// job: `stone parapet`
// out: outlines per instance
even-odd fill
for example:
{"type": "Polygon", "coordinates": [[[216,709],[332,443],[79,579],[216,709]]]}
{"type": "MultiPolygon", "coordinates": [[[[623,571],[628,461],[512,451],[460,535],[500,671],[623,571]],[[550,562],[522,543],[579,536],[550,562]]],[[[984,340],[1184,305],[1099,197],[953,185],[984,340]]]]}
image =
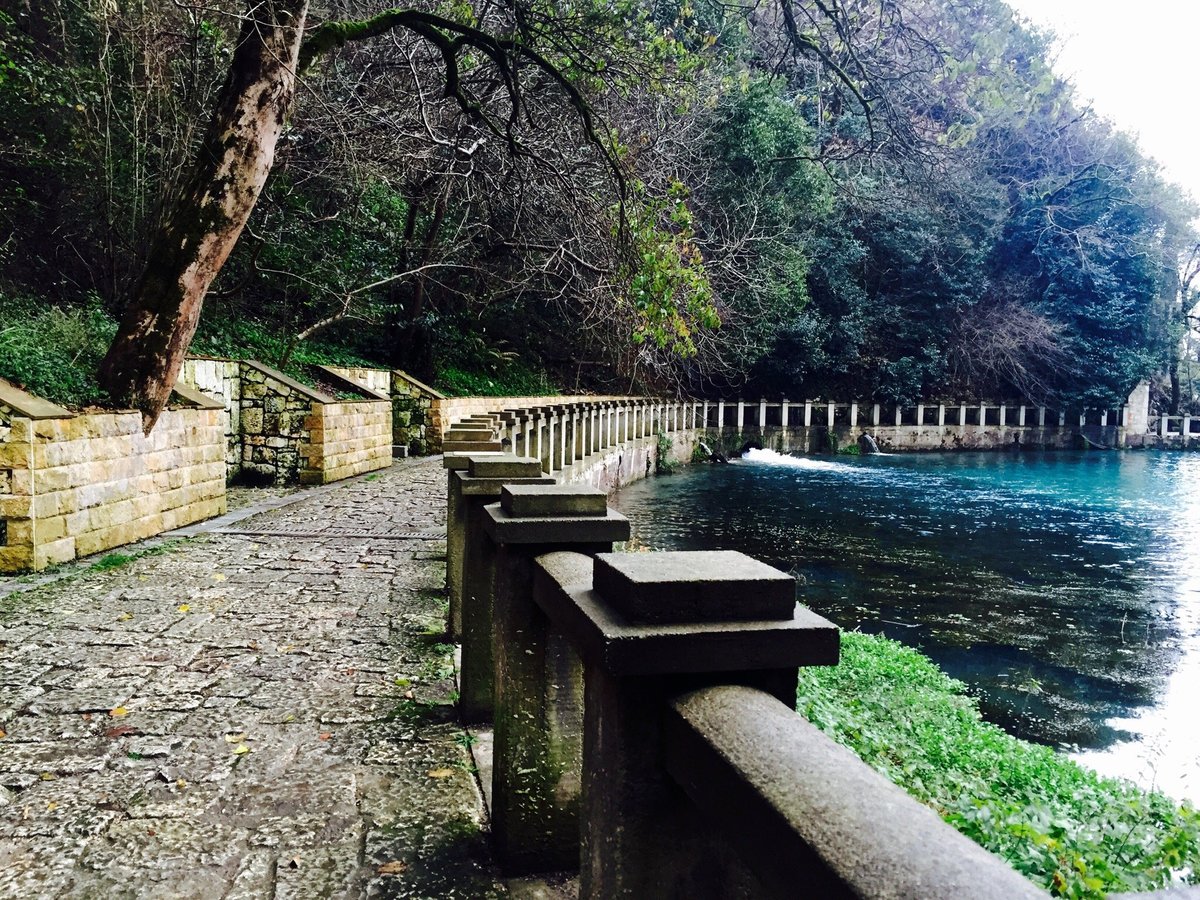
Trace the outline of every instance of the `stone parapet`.
{"type": "Polygon", "coordinates": [[[163,412],[150,436],[143,434],[140,412],[93,413],[34,419],[17,414],[11,407],[0,408],[0,571],[36,570],[150,537],[225,512],[226,414],[219,404],[209,401],[204,408],[172,408],[163,412]]]}

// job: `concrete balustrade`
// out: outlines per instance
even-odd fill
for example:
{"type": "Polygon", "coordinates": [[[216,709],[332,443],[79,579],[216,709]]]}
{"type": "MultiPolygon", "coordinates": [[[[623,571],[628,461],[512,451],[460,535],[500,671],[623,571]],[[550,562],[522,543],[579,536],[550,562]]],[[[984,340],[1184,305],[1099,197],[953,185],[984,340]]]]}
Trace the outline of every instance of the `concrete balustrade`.
{"type": "Polygon", "coordinates": [[[455,524],[462,529],[461,590],[458,602],[450,594],[449,630],[462,644],[462,661],[460,671],[460,706],[464,719],[469,722],[490,721],[493,702],[492,624],[492,596],[494,569],[489,543],[484,539],[484,507],[500,497],[502,486],[528,484],[553,485],[554,478],[542,474],[541,460],[507,455],[492,456],[468,456],[468,470],[451,471],[450,478],[456,482],[459,510],[455,524]]]}
{"type": "MultiPolygon", "coordinates": [[[[475,617],[491,632],[495,726],[491,811],[496,851],[507,874],[578,869],[583,900],[677,896],[700,898],[796,896],[797,889],[821,897],[1033,898],[1047,896],[998,859],[965,838],[793,712],[798,666],[837,664],[837,627],[796,603],[794,578],[735,552],[612,553],[613,542],[628,539],[629,522],[607,507],[604,492],[564,484],[504,484],[498,502],[483,506],[467,557],[490,572],[491,602],[464,605],[465,632],[475,617]]],[[[491,456],[474,463],[474,472],[502,472],[507,465],[539,463],[491,456]]],[[[463,677],[480,646],[463,642],[463,677]]]]}

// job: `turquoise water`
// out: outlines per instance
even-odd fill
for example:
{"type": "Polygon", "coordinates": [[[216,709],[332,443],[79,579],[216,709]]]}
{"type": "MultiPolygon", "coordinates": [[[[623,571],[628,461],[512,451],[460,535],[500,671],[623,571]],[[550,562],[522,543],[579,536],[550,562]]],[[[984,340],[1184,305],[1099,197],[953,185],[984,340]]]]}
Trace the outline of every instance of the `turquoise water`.
{"type": "Polygon", "coordinates": [[[1022,737],[1059,747],[1106,774],[1120,775],[1178,796],[1200,800],[1200,455],[1147,452],[924,454],[828,459],[753,451],[748,458],[723,466],[701,465],[622,488],[613,504],[633,520],[634,543],[656,549],[738,549],[801,577],[800,600],[845,628],[881,633],[918,648],[970,687],[988,718],[1022,737]]]}

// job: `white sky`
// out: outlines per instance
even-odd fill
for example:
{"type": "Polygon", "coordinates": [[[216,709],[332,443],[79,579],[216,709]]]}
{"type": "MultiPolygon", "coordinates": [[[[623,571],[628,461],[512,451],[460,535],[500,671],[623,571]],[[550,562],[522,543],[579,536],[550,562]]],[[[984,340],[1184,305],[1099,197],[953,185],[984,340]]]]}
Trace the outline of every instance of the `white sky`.
{"type": "Polygon", "coordinates": [[[1032,22],[1055,30],[1061,47],[1054,69],[1075,84],[1081,99],[1090,100],[1097,111],[1114,121],[1121,129],[1139,136],[1141,148],[1163,165],[1168,177],[1200,200],[1200,57],[1196,38],[1200,35],[1200,2],[1190,0],[1007,0],[1010,6],[1032,22]]]}

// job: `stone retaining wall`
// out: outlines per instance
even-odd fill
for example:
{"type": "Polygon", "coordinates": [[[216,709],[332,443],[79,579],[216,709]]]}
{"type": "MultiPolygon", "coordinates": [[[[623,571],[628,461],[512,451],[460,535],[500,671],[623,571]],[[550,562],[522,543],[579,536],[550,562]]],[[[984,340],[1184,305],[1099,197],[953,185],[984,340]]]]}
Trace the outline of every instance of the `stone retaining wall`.
{"type": "Polygon", "coordinates": [[[392,398],[392,442],[397,447],[404,447],[411,455],[423,455],[432,451],[429,432],[434,404],[446,400],[444,395],[402,371],[351,367],[324,367],[329,371],[378,394],[392,398]]]}
{"type": "Polygon", "coordinates": [[[218,397],[229,412],[226,436],[227,479],[249,476],[260,482],[322,484],[390,465],[392,441],[391,414],[386,400],[373,397],[370,384],[374,370],[317,370],[317,378],[337,381],[331,389],[348,388],[372,399],[341,400],[306,385],[255,360],[187,359],[180,381],[218,397]],[[358,373],[362,379],[346,377],[346,371],[358,373]],[[358,392],[355,384],[368,388],[358,392]]]}
{"type": "Polygon", "coordinates": [[[35,570],[136,541],[225,512],[225,411],[218,407],[165,410],[149,437],[142,434],[142,420],[139,412],[94,413],[33,419],[10,404],[0,405],[0,566],[0,571],[35,570]]]}
{"type": "Polygon", "coordinates": [[[305,439],[299,446],[298,453],[303,462],[299,470],[299,480],[305,484],[323,484],[387,467],[392,463],[392,423],[391,406],[387,401],[371,400],[354,402],[313,403],[311,413],[303,421],[305,439]]]}

